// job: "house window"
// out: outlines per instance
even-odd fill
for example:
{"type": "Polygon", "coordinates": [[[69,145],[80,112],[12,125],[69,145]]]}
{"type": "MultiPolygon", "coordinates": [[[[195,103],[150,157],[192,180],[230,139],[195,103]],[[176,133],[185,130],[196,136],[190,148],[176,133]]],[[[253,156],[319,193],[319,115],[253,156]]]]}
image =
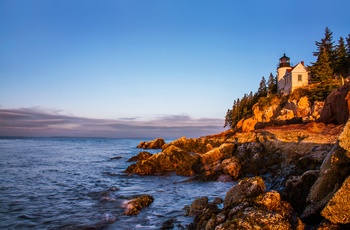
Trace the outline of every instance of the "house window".
{"type": "Polygon", "coordinates": [[[298,81],[302,81],[302,75],[300,73],[298,76],[298,81]]]}

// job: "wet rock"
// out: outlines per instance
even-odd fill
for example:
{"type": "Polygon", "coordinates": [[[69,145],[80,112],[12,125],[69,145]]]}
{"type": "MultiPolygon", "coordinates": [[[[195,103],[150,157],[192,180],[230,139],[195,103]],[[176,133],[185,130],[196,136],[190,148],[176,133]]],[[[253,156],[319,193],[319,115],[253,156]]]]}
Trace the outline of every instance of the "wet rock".
{"type": "Polygon", "coordinates": [[[328,220],[335,224],[349,224],[350,222],[350,175],[344,182],[341,187],[334,195],[322,211],[321,214],[324,217],[328,220]]]}
{"type": "Polygon", "coordinates": [[[129,158],[127,162],[133,162],[142,160],[146,160],[150,158],[152,155],[151,153],[144,151],[141,152],[137,155],[130,158],[130,160],[129,158]]]}
{"type": "Polygon", "coordinates": [[[174,225],[175,219],[170,219],[166,221],[162,224],[161,230],[170,230],[174,229],[174,225]]]}
{"type": "Polygon", "coordinates": [[[110,160],[118,160],[122,158],[121,156],[118,156],[110,158],[110,160]]]}
{"type": "Polygon", "coordinates": [[[177,175],[190,176],[196,174],[197,166],[200,168],[201,163],[197,154],[192,153],[188,153],[179,148],[174,146],[170,146],[164,150],[160,153],[154,154],[149,158],[147,160],[143,160],[139,161],[135,164],[130,165],[125,172],[138,174],[143,175],[149,175],[157,173],[162,173],[175,171],[177,175]]]}
{"type": "Polygon", "coordinates": [[[113,195],[114,192],[119,190],[120,189],[116,187],[112,187],[106,190],[101,191],[97,191],[89,192],[87,195],[93,199],[104,201],[116,201],[115,197],[113,195]]]}
{"type": "Polygon", "coordinates": [[[219,182],[232,182],[233,181],[231,176],[223,174],[219,176],[217,180],[219,182]]]}
{"type": "Polygon", "coordinates": [[[289,204],[281,200],[279,193],[275,191],[264,192],[265,187],[264,183],[260,177],[255,177],[253,178],[248,178],[241,181],[227,192],[224,203],[224,207],[222,210],[206,208],[196,216],[194,221],[189,227],[189,229],[197,230],[201,229],[216,230],[220,229],[224,230],[229,229],[292,229],[291,225],[292,209],[289,204]]]}
{"type": "Polygon", "coordinates": [[[315,182],[319,174],[319,170],[312,170],[305,172],[303,175],[290,177],[286,182],[286,187],[282,194],[283,198],[290,203],[295,211],[299,213],[302,213],[306,206],[306,199],[309,193],[310,189],[315,182]]]}
{"type": "Polygon", "coordinates": [[[148,195],[141,195],[141,196],[134,198],[128,201],[124,204],[125,210],[125,214],[128,215],[136,215],[140,213],[143,208],[149,206],[154,200],[154,198],[152,196],[148,195]]]}
{"type": "Polygon", "coordinates": [[[187,210],[187,215],[191,216],[195,216],[199,214],[206,208],[209,206],[208,199],[208,197],[198,197],[200,198],[196,198],[189,207],[188,212],[187,210]]]}
{"type": "Polygon", "coordinates": [[[150,149],[161,149],[162,147],[165,143],[164,139],[160,138],[157,138],[157,139],[147,142],[141,142],[137,147],[137,148],[150,149]]]}
{"type": "Polygon", "coordinates": [[[202,199],[198,208],[202,208],[198,213],[195,218],[194,223],[191,223],[187,228],[191,230],[214,229],[216,222],[210,219],[214,217],[219,213],[219,209],[216,204],[212,203],[205,203],[205,197],[203,200],[202,199]]]}
{"type": "Polygon", "coordinates": [[[241,181],[236,185],[229,189],[224,200],[224,207],[227,208],[233,206],[242,202],[246,200],[245,199],[250,197],[257,196],[264,192],[265,188],[266,188],[263,180],[259,177],[254,177],[252,178],[246,178],[241,181]]]}

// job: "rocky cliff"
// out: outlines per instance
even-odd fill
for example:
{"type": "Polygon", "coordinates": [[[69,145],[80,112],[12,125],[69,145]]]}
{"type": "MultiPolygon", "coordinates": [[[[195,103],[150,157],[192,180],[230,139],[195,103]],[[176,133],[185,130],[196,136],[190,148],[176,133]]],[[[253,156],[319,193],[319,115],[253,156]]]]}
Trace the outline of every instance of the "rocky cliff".
{"type": "Polygon", "coordinates": [[[243,119],[236,124],[236,129],[245,132],[247,132],[268,126],[277,126],[291,124],[314,121],[318,121],[327,124],[333,123],[334,124],[345,124],[350,115],[350,80],[347,80],[344,85],[332,91],[328,96],[325,101],[317,101],[311,102],[306,95],[297,100],[292,97],[286,97],[270,99],[270,105],[261,107],[258,103],[254,105],[252,109],[253,113],[251,117],[243,119]]]}
{"type": "Polygon", "coordinates": [[[328,124],[330,123],[345,124],[349,117],[350,107],[350,80],[348,80],[343,86],[339,88],[332,91],[329,95],[325,101],[323,110],[322,110],[321,114],[320,121],[325,123],[328,124]]]}
{"type": "MultiPolygon", "coordinates": [[[[328,220],[325,216],[330,216],[337,207],[327,208],[328,211],[323,211],[327,204],[341,187],[349,173],[346,157],[349,151],[349,137],[350,121],[346,126],[326,125],[322,123],[311,122],[307,124],[298,124],[275,127],[268,127],[251,132],[241,133],[236,133],[229,131],[216,135],[192,139],[182,138],[164,145],[161,152],[137,159],[136,163],[130,165],[125,172],[146,175],[174,172],[180,175],[191,176],[191,180],[215,180],[222,181],[243,180],[247,178],[257,176],[263,180],[265,189],[254,197],[244,198],[249,204],[236,204],[227,206],[225,210],[215,208],[216,212],[208,211],[212,215],[219,215],[219,222],[207,218],[197,217],[204,221],[210,221],[210,226],[237,226],[230,223],[225,224],[222,219],[239,218],[227,209],[242,209],[246,214],[241,217],[244,224],[246,219],[252,218],[256,215],[264,215],[272,210],[276,213],[270,217],[281,221],[281,225],[293,229],[297,226],[317,225],[321,223],[325,225],[335,222],[334,224],[343,225],[348,223],[346,218],[340,222],[328,220]],[[263,205],[264,202],[273,202],[272,206],[277,208],[268,208],[269,204],[263,205]],[[332,171],[321,181],[323,173],[332,171]],[[332,166],[329,159],[333,159],[337,164],[332,166]],[[283,207],[288,209],[281,212],[283,207]],[[253,209],[258,205],[259,209],[253,209]],[[336,157],[331,157],[334,153],[336,157]],[[337,154],[342,154],[340,158],[337,154]]],[[[340,190],[338,197],[343,197],[347,190],[346,184],[344,189],[340,190]]],[[[201,229],[202,223],[199,228],[193,227],[193,229],[201,229]]],[[[260,224],[266,224],[271,222],[261,222],[260,224]]],[[[213,208],[213,205],[207,206],[213,208]]]]}
{"type": "Polygon", "coordinates": [[[126,172],[144,175],[169,173],[173,172],[179,175],[190,176],[190,180],[240,181],[237,185],[231,188],[227,193],[222,206],[220,201],[216,200],[209,202],[208,198],[201,198],[188,207],[188,214],[196,216],[194,221],[188,228],[193,229],[326,229],[350,229],[350,120],[344,125],[327,124],[313,121],[322,117],[325,112],[321,109],[326,105],[336,103],[344,99],[346,103],[342,103],[345,107],[332,113],[332,119],[344,119],[344,111],[349,108],[349,93],[345,96],[344,90],[350,83],[346,83],[342,88],[332,92],[324,104],[320,102],[315,102],[311,105],[310,101],[304,96],[298,100],[275,104],[263,109],[258,106],[254,108],[254,116],[241,122],[241,130],[250,132],[236,132],[231,130],[215,135],[198,138],[189,138],[184,137],[167,144],[163,144],[161,152],[152,155],[143,153],[133,159],[137,162],[127,167],[126,172]]]}
{"type": "MultiPolygon", "coordinates": [[[[289,160],[280,162],[288,171],[292,172],[294,167],[298,167],[300,171],[294,171],[295,175],[286,175],[281,166],[280,171],[284,176],[274,178],[275,182],[281,181],[286,176],[287,180],[281,184],[284,188],[278,191],[272,190],[273,186],[266,185],[266,180],[261,177],[246,177],[237,184],[227,191],[222,208],[207,201],[203,203],[189,229],[223,229],[305,229],[350,229],[350,124],[349,120],[333,147],[325,149],[329,153],[314,152],[316,145],[304,156],[300,157],[301,152],[284,149],[286,155],[290,155],[289,160]],[[314,167],[309,165],[323,160],[320,167],[314,167]],[[293,154],[299,155],[297,162],[293,162],[293,154]]],[[[254,157],[264,151],[254,142],[250,142],[255,152],[254,157]]],[[[194,208],[191,204],[189,213],[194,208]]],[[[268,145],[262,145],[269,149],[268,145]]]]}

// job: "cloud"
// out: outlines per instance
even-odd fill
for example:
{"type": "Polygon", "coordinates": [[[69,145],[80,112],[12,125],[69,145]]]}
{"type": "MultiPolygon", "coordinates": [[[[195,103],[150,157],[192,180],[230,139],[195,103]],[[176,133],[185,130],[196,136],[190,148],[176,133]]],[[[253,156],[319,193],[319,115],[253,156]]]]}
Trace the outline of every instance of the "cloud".
{"type": "Polygon", "coordinates": [[[35,107],[33,108],[7,109],[0,109],[0,136],[60,136],[83,137],[103,137],[126,138],[154,138],[158,137],[169,138],[177,138],[181,136],[196,137],[216,133],[223,131],[222,127],[223,121],[222,119],[205,118],[195,119],[186,114],[178,115],[160,115],[153,119],[146,121],[141,120],[140,117],[135,117],[114,119],[95,119],[63,114],[63,111],[35,107]]]}

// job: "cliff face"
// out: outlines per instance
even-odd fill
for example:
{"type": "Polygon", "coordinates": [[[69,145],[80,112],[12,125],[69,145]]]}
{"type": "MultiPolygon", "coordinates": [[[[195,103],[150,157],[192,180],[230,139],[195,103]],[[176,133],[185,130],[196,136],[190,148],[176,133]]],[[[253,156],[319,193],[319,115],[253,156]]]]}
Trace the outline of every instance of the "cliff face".
{"type": "Polygon", "coordinates": [[[315,121],[320,118],[320,114],[324,106],[324,102],[316,102],[312,104],[307,97],[303,97],[298,100],[288,101],[282,105],[282,98],[275,102],[275,104],[263,109],[260,108],[257,104],[253,106],[253,116],[247,119],[244,119],[237,124],[236,129],[244,132],[248,132],[257,129],[263,128],[267,126],[278,126],[290,124],[301,123],[304,121],[315,121]]]}
{"type": "Polygon", "coordinates": [[[325,101],[323,110],[322,110],[321,114],[320,121],[325,123],[327,124],[332,123],[341,124],[345,124],[349,117],[350,105],[350,81],[348,81],[341,87],[331,92],[325,101]]]}
{"type": "Polygon", "coordinates": [[[320,217],[320,215],[335,224],[350,224],[350,146],[350,118],[339,137],[337,142],[332,149],[327,155],[321,166],[319,175],[316,181],[311,188],[307,198],[307,206],[303,212],[302,217],[307,220],[320,217]]]}
{"type": "Polygon", "coordinates": [[[319,121],[328,124],[345,124],[349,118],[350,110],[350,79],[342,86],[332,91],[324,102],[316,101],[312,103],[309,100],[306,96],[302,97],[298,100],[288,101],[282,104],[282,99],[277,100],[275,99],[273,104],[266,108],[261,109],[257,104],[253,106],[253,116],[247,119],[243,119],[236,125],[236,129],[244,132],[248,132],[257,129],[263,128],[267,126],[277,126],[314,121],[319,121]]]}

